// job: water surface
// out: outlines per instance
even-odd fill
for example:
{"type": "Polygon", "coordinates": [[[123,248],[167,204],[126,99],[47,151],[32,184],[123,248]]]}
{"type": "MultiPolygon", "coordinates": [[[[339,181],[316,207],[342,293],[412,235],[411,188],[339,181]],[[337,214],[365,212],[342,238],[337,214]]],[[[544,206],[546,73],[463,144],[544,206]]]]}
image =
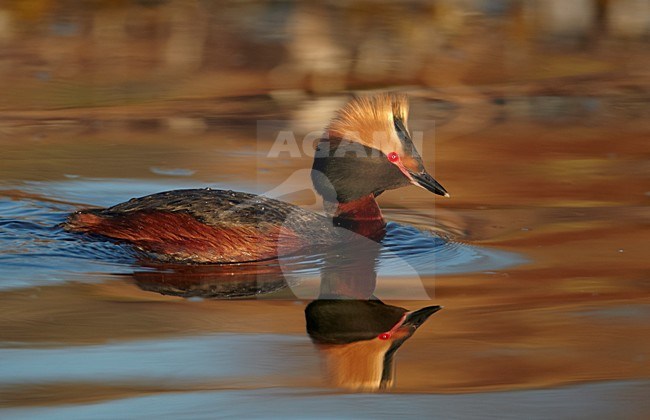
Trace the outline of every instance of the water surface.
{"type": "Polygon", "coordinates": [[[648,260],[650,177],[648,58],[642,32],[619,2],[598,2],[598,14],[569,8],[557,14],[560,2],[477,2],[469,12],[461,6],[376,7],[375,11],[340,5],[304,7],[250,2],[220,10],[194,2],[126,2],[114,8],[97,1],[86,9],[55,8],[56,1],[0,4],[0,88],[0,143],[0,418],[104,418],[123,413],[143,419],[159,415],[192,418],[281,416],[286,417],[422,417],[423,413],[448,418],[647,418],[650,369],[650,274],[648,260]],[[347,97],[343,90],[362,91],[378,86],[409,93],[412,105],[411,130],[422,132],[422,155],[428,169],[452,194],[447,200],[413,187],[384,193],[379,200],[390,226],[382,247],[366,260],[322,251],[253,266],[207,267],[157,265],[142,259],[129,247],[66,233],[59,226],[68,213],[81,208],[112,205],[131,198],[170,189],[208,187],[263,193],[320,211],[320,204],[309,188],[311,158],[301,142],[297,154],[273,155],[268,126],[293,130],[298,141],[319,130],[347,97]],[[305,333],[305,305],[336,286],[365,299],[371,296],[407,309],[444,305],[397,351],[395,385],[375,395],[334,388],[322,369],[323,358],[305,333]],[[323,276],[340,255],[339,276],[323,276]]]}

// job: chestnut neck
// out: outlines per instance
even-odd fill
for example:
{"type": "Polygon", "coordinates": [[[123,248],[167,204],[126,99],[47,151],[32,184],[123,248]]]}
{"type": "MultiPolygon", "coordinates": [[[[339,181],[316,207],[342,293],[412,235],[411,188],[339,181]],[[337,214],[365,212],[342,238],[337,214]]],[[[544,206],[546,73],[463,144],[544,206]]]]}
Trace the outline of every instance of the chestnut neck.
{"type": "Polygon", "coordinates": [[[373,193],[352,201],[335,203],[336,209],[333,216],[334,225],[342,227],[373,240],[381,240],[385,233],[385,221],[373,193]]]}

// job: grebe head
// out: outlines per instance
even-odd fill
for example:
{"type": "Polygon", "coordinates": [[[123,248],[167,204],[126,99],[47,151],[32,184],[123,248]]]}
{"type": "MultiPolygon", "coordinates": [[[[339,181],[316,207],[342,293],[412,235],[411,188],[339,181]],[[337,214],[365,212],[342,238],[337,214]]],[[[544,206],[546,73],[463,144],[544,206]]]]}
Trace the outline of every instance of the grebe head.
{"type": "Polygon", "coordinates": [[[329,202],[346,202],[353,201],[372,194],[376,196],[386,190],[398,188],[412,184],[421,187],[439,195],[449,196],[445,189],[425,170],[422,160],[412,141],[408,128],[408,102],[405,95],[381,94],[376,96],[355,98],[339,110],[326,129],[323,137],[318,145],[312,171],[312,178],[316,190],[329,202]]]}
{"type": "Polygon", "coordinates": [[[379,300],[319,299],[310,303],[305,309],[307,333],[322,355],[331,381],[337,386],[354,390],[373,391],[389,387],[393,384],[394,370],[394,357],[396,352],[432,314],[440,310],[441,306],[429,306],[416,311],[408,311],[403,308],[385,304],[379,300]]]}

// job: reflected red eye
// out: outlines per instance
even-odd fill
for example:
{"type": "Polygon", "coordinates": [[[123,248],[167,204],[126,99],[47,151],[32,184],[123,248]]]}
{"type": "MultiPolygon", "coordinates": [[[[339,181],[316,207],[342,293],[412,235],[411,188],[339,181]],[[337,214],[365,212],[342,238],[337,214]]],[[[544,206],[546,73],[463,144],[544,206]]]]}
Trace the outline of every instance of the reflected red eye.
{"type": "Polygon", "coordinates": [[[386,340],[392,337],[390,333],[383,333],[378,336],[378,338],[381,340],[386,340]]]}
{"type": "Polygon", "coordinates": [[[390,152],[387,156],[388,160],[393,163],[399,161],[399,155],[395,152],[390,152]]]}

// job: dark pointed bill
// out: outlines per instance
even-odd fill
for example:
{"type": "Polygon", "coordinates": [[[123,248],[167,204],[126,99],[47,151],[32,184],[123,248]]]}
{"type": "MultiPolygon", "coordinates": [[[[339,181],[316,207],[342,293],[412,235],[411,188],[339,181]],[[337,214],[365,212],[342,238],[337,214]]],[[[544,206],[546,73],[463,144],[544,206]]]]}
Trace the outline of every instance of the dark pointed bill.
{"type": "Polygon", "coordinates": [[[413,326],[416,328],[423,324],[430,316],[441,309],[443,307],[437,305],[423,308],[419,310],[409,313],[404,321],[403,325],[408,325],[413,326]]]}
{"type": "Polygon", "coordinates": [[[442,196],[449,197],[448,193],[440,183],[439,183],[425,171],[418,173],[410,173],[411,177],[412,177],[416,184],[424,188],[429,191],[442,196]]]}

